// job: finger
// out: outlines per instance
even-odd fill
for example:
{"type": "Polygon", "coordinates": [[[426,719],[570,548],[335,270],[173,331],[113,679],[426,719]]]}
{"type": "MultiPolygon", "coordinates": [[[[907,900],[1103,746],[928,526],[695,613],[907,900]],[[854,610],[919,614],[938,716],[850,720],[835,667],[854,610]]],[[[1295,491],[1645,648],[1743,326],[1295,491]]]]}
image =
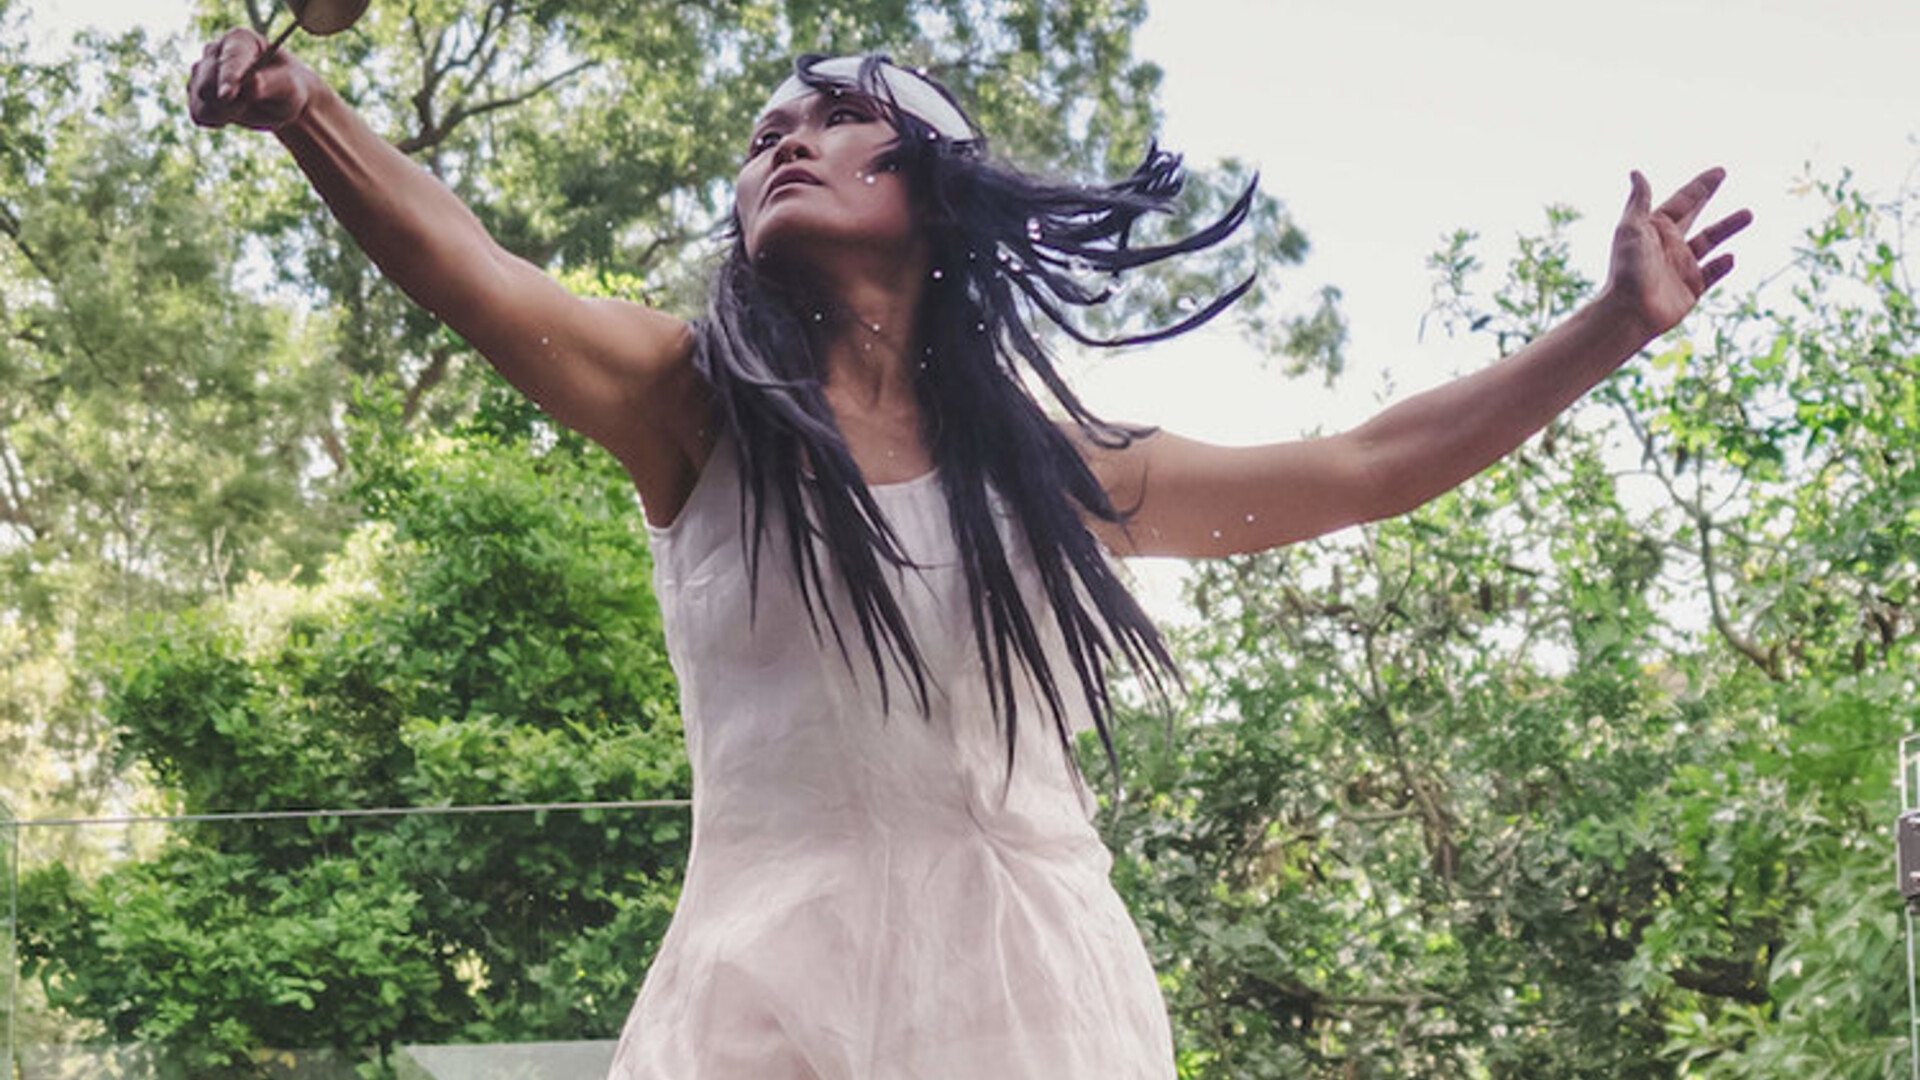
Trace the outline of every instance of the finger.
{"type": "Polygon", "coordinates": [[[1636,169],[1630,172],[1630,190],[1629,197],[1625,210],[1627,216],[1644,215],[1648,213],[1651,205],[1651,190],[1650,185],[1642,173],[1636,169]]]}
{"type": "Polygon", "coordinates": [[[1703,257],[1726,239],[1742,230],[1754,219],[1750,211],[1742,209],[1711,225],[1689,240],[1689,248],[1696,259],[1703,257]]]}
{"type": "Polygon", "coordinates": [[[1675,222],[1682,231],[1690,228],[1694,219],[1725,178],[1725,169],[1714,167],[1703,172],[1677,191],[1662,204],[1657,212],[1675,222]]]}
{"type": "Polygon", "coordinates": [[[234,84],[233,73],[238,70],[232,57],[235,35],[230,33],[220,38],[214,57],[214,69],[216,77],[216,96],[219,100],[231,101],[237,88],[234,84]]]}
{"type": "Polygon", "coordinates": [[[207,127],[218,127],[225,123],[227,114],[231,111],[230,104],[221,100],[218,91],[219,68],[216,45],[209,45],[205,55],[193,68],[189,78],[188,95],[190,117],[197,124],[207,127]]]}
{"type": "Polygon", "coordinates": [[[209,44],[202,57],[190,70],[187,91],[189,102],[197,108],[200,103],[209,97],[208,86],[215,67],[209,62],[214,47],[209,44]]]}
{"type": "Polygon", "coordinates": [[[1729,273],[1734,265],[1734,257],[1731,253],[1722,255],[1704,265],[1701,269],[1703,283],[1702,292],[1710,288],[1729,273]]]}

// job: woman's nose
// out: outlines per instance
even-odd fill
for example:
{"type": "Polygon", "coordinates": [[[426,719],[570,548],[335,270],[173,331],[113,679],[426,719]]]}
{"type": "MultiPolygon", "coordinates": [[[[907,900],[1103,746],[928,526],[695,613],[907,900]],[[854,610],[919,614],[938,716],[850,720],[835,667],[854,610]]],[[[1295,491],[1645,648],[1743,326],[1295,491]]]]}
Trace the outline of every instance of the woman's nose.
{"type": "Polygon", "coordinates": [[[799,159],[813,159],[815,155],[813,148],[800,131],[796,130],[783,136],[776,145],[773,157],[775,168],[799,159]]]}

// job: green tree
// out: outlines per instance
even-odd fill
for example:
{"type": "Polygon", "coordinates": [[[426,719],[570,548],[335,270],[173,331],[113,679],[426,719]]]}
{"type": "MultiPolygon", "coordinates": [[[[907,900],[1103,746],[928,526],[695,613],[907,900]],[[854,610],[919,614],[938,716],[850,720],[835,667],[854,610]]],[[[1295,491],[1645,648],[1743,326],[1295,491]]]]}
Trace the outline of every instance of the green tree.
{"type": "MultiPolygon", "coordinates": [[[[371,514],[313,585],[259,579],[129,642],[108,706],[126,754],[144,762],[189,813],[258,809],[469,805],[685,798],[689,783],[643,538],[630,489],[617,470],[563,449],[540,456],[478,436],[428,439],[362,455],[375,463],[359,486],[371,514]]],[[[201,823],[178,829],[152,858],[123,864],[91,880],[58,865],[29,874],[24,885],[23,956],[54,1006],[98,1023],[110,1040],[162,1046],[198,1073],[243,1069],[260,1047],[390,1048],[394,1043],[606,1037],[617,1028],[672,908],[688,829],[684,809],[649,813],[598,811],[475,817],[419,816],[381,822],[201,823]]]]}
{"type": "Polygon", "coordinates": [[[337,543],[338,525],[312,485],[311,450],[328,406],[309,389],[319,362],[303,358],[300,334],[284,311],[245,290],[241,229],[209,198],[192,137],[178,125],[153,122],[163,109],[152,71],[164,63],[138,38],[90,44],[77,58],[43,65],[24,59],[22,22],[0,6],[0,106],[6,133],[0,144],[0,656],[0,749],[9,761],[0,792],[26,818],[125,799],[130,782],[113,774],[96,682],[83,669],[90,650],[129,614],[178,609],[256,572],[281,575],[337,543]]]}
{"type": "MultiPolygon", "coordinates": [[[[108,739],[84,656],[125,615],[189,606],[255,573],[311,575],[344,535],[357,507],[342,495],[353,421],[440,431],[484,409],[550,436],[467,348],[384,283],[318,205],[271,138],[191,129],[179,98],[188,49],[138,36],[83,41],[73,59],[50,65],[25,60],[26,26],[9,1],[0,11],[0,391],[0,647],[24,677],[6,686],[0,741],[77,780],[58,793],[7,778],[0,788],[29,817],[48,806],[89,807],[132,798],[139,788],[98,769],[108,739]],[[362,403],[393,398],[401,408],[367,411],[362,403]]],[[[1145,4],[872,0],[861,5],[757,2],[702,5],[489,2],[379,5],[352,34],[298,45],[398,144],[458,192],[509,247],[578,286],[696,313],[748,121],[795,51],[885,48],[932,66],[970,100],[1002,149],[1032,168],[1108,176],[1133,166],[1153,131],[1158,70],[1130,50],[1145,4]]],[[[1249,325],[1319,364],[1337,363],[1338,314],[1322,307],[1297,320],[1268,309],[1249,325]]],[[[1306,244],[1277,201],[1263,197],[1239,262],[1296,263],[1306,244]]],[[[1222,280],[1211,272],[1129,289],[1119,319],[1167,316],[1187,293],[1222,280]]],[[[209,35],[240,21],[274,31],[278,4],[206,3],[199,25],[209,35]]],[[[1222,204],[1242,178],[1234,168],[1197,175],[1193,213],[1222,204]]]]}
{"type": "MultiPolygon", "coordinates": [[[[1190,590],[1202,624],[1183,645],[1198,690],[1177,736],[1148,720],[1128,732],[1125,784],[1139,795],[1110,818],[1117,873],[1166,975],[1186,1076],[1883,1077],[1899,1062],[1906,995],[1888,858],[1896,738],[1920,722],[1912,692],[1920,444],[1913,294],[1895,225],[1913,204],[1876,205],[1845,180],[1811,186],[1829,210],[1799,262],[1768,284],[1702,312],[1509,460],[1409,517],[1298,548],[1199,567],[1190,590]]],[[[1591,287],[1571,272],[1562,233],[1573,212],[1556,207],[1489,297],[1478,297],[1473,237],[1463,233],[1435,258],[1449,322],[1508,351],[1565,315],[1591,287]]]]}
{"type": "MultiPolygon", "coordinates": [[[[192,130],[178,101],[187,48],[138,36],[84,41],[71,61],[28,64],[10,0],[0,6],[0,549],[0,742],[35,761],[0,782],[24,814],[146,801],[194,811],[577,798],[674,790],[681,780],[662,651],[644,606],[637,536],[541,518],[528,492],[584,484],[572,513],[638,525],[630,495],[377,275],[315,203],[272,139],[192,130]],[[55,791],[36,777],[75,776],[55,791]]],[[[933,67],[970,102],[1003,151],[1033,169],[1111,176],[1134,165],[1154,128],[1157,69],[1131,55],[1144,3],[930,0],[655,5],[431,2],[377,6],[354,34],[300,46],[399,145],[458,192],[508,246],[576,286],[694,313],[740,151],[734,140],[796,51],[880,48],[933,67]]],[[[529,834],[414,819],[381,827],[185,831],[137,862],[37,848],[25,949],[49,998],[105,1035],[177,1046],[200,1068],[241,1068],[257,1046],[604,1032],[629,1000],[672,888],[676,836],[618,822],[552,818],[529,834]],[[484,928],[504,915],[538,931],[549,962],[491,940],[484,928]],[[534,878],[549,882],[539,912],[498,890],[534,878]]],[[[1327,304],[1299,319],[1264,308],[1249,328],[1314,365],[1338,363],[1338,312],[1327,304]]],[[[1127,291],[1116,321],[1164,318],[1233,269],[1221,265],[1127,291]]],[[[1240,263],[1293,264],[1306,244],[1276,200],[1261,199],[1240,263]]],[[[265,0],[203,6],[203,31],[283,17],[265,0]]],[[[1193,214],[1222,205],[1243,178],[1234,166],[1195,177],[1193,214]]]]}

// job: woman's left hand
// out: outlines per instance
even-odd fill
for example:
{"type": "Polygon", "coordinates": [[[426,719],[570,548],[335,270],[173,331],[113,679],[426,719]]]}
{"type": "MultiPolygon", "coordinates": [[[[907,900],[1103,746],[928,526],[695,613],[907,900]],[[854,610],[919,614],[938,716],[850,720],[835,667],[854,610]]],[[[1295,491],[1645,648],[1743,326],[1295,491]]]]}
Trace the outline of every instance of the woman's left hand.
{"type": "Polygon", "coordinates": [[[1636,324],[1650,341],[1675,326],[1691,311],[1703,293],[1731,270],[1735,259],[1727,253],[1703,262],[1717,246],[1752,222],[1752,214],[1743,208],[1688,237],[1688,230],[1724,179],[1726,171],[1716,167],[1700,174],[1656,208],[1651,207],[1651,187],[1640,171],[1632,171],[1629,202],[1614,233],[1609,278],[1602,299],[1636,324]]]}

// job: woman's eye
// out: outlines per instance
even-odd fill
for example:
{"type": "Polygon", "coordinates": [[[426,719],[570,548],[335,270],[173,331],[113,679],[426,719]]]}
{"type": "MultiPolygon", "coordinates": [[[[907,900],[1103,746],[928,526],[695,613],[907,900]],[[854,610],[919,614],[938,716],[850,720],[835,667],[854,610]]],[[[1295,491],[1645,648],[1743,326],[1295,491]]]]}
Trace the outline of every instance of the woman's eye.
{"type": "Polygon", "coordinates": [[[749,145],[749,157],[756,155],[777,144],[781,137],[781,133],[775,129],[769,129],[759,133],[752,138],[749,145]]]}
{"type": "Polygon", "coordinates": [[[839,106],[830,111],[827,118],[828,125],[849,122],[862,122],[871,118],[869,113],[860,108],[848,106],[839,106]]]}

